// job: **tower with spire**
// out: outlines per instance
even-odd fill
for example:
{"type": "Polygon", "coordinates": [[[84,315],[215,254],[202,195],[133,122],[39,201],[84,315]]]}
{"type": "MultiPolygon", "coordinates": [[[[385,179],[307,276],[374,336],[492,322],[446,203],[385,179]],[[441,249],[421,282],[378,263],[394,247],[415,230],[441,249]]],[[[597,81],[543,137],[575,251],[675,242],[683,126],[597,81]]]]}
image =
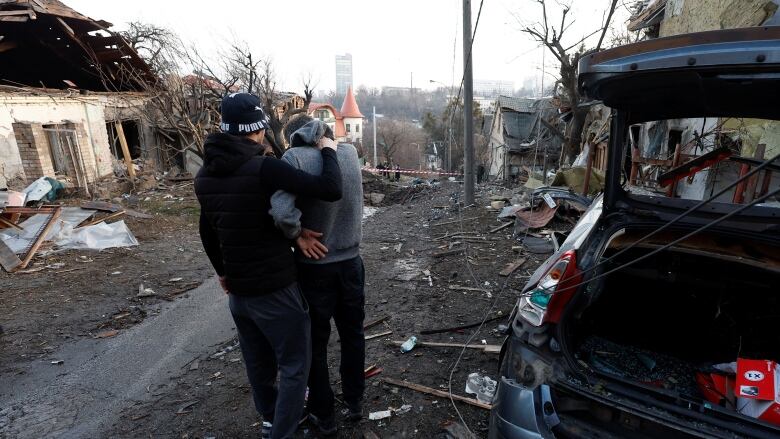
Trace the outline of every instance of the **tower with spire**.
{"type": "Polygon", "coordinates": [[[340,112],[343,119],[346,141],[350,143],[361,143],[363,131],[363,116],[359,108],[353,93],[352,87],[349,86],[340,112]]]}

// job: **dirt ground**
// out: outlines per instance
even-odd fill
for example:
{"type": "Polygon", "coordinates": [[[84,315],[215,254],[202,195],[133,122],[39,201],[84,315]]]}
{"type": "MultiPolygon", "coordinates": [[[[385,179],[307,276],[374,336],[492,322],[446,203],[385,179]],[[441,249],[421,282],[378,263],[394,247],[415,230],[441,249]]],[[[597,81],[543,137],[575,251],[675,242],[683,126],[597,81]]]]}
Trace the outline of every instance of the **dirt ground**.
{"type": "MultiPolygon", "coordinates": [[[[66,341],[81,337],[102,337],[136,324],[155,311],[155,305],[170,300],[196,286],[212,274],[197,233],[198,205],[189,182],[143,192],[121,201],[124,206],[152,215],[153,219],[138,219],[128,216],[122,218],[139,241],[140,246],[96,251],[72,250],[36,257],[27,269],[12,275],[0,270],[0,324],[5,331],[0,338],[0,374],[25,373],[28,362],[44,359],[66,341]],[[156,292],[154,296],[137,298],[140,283],[156,292]]],[[[84,200],[64,199],[63,204],[78,206],[84,200]]]]}
{"type": "MultiPolygon", "coordinates": [[[[366,330],[368,336],[392,330],[391,334],[367,340],[366,366],[376,365],[384,371],[368,380],[364,405],[365,419],[355,425],[340,421],[340,438],[374,437],[440,437],[447,426],[461,422],[451,401],[383,383],[382,378],[395,378],[443,390],[448,389],[449,375],[463,349],[419,347],[403,355],[393,343],[415,335],[422,341],[463,343],[473,336],[474,343],[501,344],[498,326],[504,324],[527,277],[547,255],[525,254],[512,237],[512,227],[489,234],[498,224],[495,211],[487,209],[491,194],[512,192],[499,187],[481,187],[476,205],[459,211],[457,205],[460,186],[451,182],[405,189],[373,181],[369,190],[386,192],[386,203],[364,222],[364,237],[361,251],[366,267],[366,322],[387,316],[384,322],[366,330]],[[481,321],[485,316],[501,318],[486,323],[475,335],[476,328],[423,336],[422,330],[457,326],[481,321]],[[412,409],[380,421],[368,420],[368,413],[402,407],[408,403],[412,409]],[[522,258],[528,260],[508,278],[498,274],[508,264],[522,258]],[[466,245],[467,251],[438,257],[433,254],[466,245]],[[468,240],[445,236],[467,231],[468,240]]],[[[183,290],[213,275],[197,236],[197,203],[193,198],[191,185],[184,184],[172,189],[140,194],[134,209],[155,214],[152,220],[125,219],[141,243],[139,247],[101,252],[65,252],[35,262],[39,267],[62,261],[66,265],[29,274],[0,275],[0,306],[5,333],[0,338],[0,378],[5,379],[24,373],[28,362],[43,358],[69,338],[102,336],[110,329],[122,330],[146,318],[152,318],[161,303],[187,293],[183,290]],[[140,282],[158,293],[150,298],[136,298],[140,282]]],[[[172,381],[149,391],[149,398],[130,402],[106,437],[226,437],[259,437],[260,428],[236,339],[199,356],[172,381]]],[[[467,374],[477,372],[496,378],[499,355],[468,349],[455,368],[451,384],[453,393],[463,396],[467,374]]],[[[479,437],[487,436],[488,411],[462,403],[456,403],[466,425],[479,437]]],[[[335,326],[330,347],[331,379],[337,385],[339,348],[335,326]]],[[[305,425],[299,432],[300,437],[314,436],[305,425]]]]}

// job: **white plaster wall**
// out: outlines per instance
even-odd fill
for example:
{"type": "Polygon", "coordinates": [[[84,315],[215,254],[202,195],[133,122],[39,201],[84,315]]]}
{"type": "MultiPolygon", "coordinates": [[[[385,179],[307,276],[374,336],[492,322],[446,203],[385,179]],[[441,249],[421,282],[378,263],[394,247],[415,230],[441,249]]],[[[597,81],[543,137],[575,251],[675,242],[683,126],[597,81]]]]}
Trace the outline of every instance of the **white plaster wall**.
{"type": "Polygon", "coordinates": [[[358,138],[362,140],[363,130],[363,119],[359,118],[344,118],[345,129],[346,131],[346,124],[350,124],[351,130],[349,133],[346,133],[346,136],[349,141],[352,142],[356,141],[358,138]],[[356,126],[360,125],[360,133],[356,132],[356,126]]]}
{"type": "Polygon", "coordinates": [[[13,131],[12,123],[14,122],[13,118],[10,113],[10,107],[0,102],[0,188],[6,188],[6,180],[9,181],[16,179],[25,179],[24,171],[13,131]]]}
{"type": "Polygon", "coordinates": [[[112,173],[112,158],[105,126],[104,101],[101,97],[70,98],[66,97],[6,95],[0,94],[0,158],[2,165],[0,172],[9,180],[18,177],[23,177],[23,170],[12,126],[14,122],[26,123],[59,124],[69,122],[83,124],[87,137],[88,145],[82,145],[82,151],[92,151],[91,159],[84,159],[88,166],[87,173],[91,176],[96,174],[101,177],[112,173]]]}

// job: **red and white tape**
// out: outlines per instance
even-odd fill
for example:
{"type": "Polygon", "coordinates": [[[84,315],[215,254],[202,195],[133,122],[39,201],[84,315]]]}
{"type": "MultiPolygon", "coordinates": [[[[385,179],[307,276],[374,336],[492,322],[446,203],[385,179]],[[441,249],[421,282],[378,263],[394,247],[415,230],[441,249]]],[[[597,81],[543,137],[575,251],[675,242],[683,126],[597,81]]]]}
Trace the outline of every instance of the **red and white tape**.
{"type": "Polygon", "coordinates": [[[365,171],[375,173],[397,173],[411,175],[428,175],[433,174],[441,176],[460,176],[464,174],[457,173],[434,171],[406,170],[402,169],[398,170],[392,169],[363,168],[362,168],[364,172],[365,171]]]}

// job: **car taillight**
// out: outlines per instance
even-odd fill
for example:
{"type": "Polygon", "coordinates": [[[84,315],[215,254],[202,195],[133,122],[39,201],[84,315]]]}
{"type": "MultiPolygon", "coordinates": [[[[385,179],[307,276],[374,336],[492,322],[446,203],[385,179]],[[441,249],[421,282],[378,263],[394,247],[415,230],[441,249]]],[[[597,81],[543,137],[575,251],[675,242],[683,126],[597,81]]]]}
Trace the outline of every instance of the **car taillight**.
{"type": "Polygon", "coordinates": [[[546,323],[557,323],[565,306],[576,290],[575,285],[581,281],[581,275],[576,267],[576,255],[574,251],[566,251],[545,274],[534,288],[528,291],[521,299],[518,313],[527,321],[536,327],[546,323]]]}

